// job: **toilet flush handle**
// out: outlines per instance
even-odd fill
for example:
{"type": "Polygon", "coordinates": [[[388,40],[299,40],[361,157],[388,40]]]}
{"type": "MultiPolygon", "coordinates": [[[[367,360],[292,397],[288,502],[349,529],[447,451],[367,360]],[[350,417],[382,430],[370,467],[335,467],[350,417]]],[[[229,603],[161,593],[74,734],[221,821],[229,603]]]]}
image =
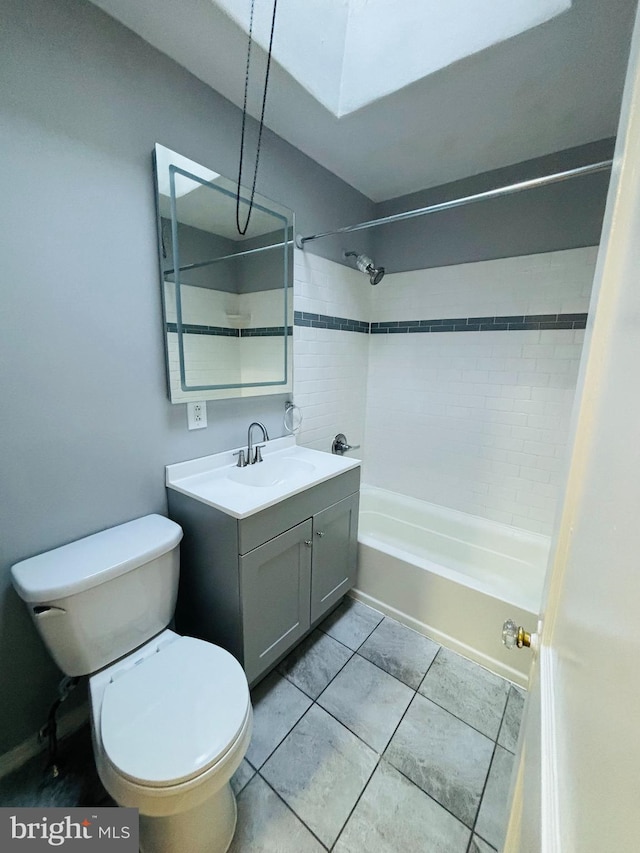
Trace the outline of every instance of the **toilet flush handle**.
{"type": "Polygon", "coordinates": [[[32,608],[33,616],[39,620],[45,618],[50,618],[67,613],[64,608],[46,605],[37,605],[32,608]]]}

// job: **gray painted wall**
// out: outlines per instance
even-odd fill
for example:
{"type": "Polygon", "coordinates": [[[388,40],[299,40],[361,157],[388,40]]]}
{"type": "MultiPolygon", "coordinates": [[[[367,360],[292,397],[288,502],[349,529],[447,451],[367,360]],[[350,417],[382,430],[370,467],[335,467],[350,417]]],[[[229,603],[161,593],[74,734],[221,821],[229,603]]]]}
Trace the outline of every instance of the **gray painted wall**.
{"type": "MultiPolygon", "coordinates": [[[[525,192],[371,229],[373,259],[390,273],[595,245],[599,242],[609,177],[608,171],[525,192]]],[[[384,202],[376,205],[376,217],[382,217],[481,192],[520,181],[608,159],[613,156],[614,139],[606,139],[384,202]]]]}
{"type": "MultiPolygon", "coordinates": [[[[0,337],[0,386],[2,390],[2,448],[0,472],[3,494],[0,524],[0,754],[19,743],[44,723],[60,674],[49,658],[9,580],[11,563],[145,513],[166,511],[164,464],[212,453],[244,442],[249,421],[263,419],[273,436],[281,435],[285,396],[208,403],[209,429],[187,432],[185,406],[171,406],[166,393],[151,153],[156,142],[229,175],[236,173],[241,114],[237,108],[93,6],[76,0],[2,0],[0,47],[0,145],[3,177],[0,227],[3,238],[3,331],[0,337]]],[[[295,209],[302,229],[369,218],[374,211],[371,202],[273,134],[265,130],[258,191],[295,209]]]]}

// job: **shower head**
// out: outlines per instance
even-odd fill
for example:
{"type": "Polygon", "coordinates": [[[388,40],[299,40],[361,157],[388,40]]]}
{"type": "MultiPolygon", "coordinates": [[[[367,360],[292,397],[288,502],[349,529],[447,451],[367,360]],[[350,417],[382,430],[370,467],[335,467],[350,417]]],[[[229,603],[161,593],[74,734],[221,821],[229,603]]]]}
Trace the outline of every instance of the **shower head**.
{"type": "Polygon", "coordinates": [[[367,256],[363,254],[359,254],[353,251],[344,251],[344,257],[353,256],[356,258],[356,267],[362,272],[369,275],[370,283],[372,285],[377,285],[382,279],[385,273],[385,267],[375,267],[373,261],[367,256]]]}

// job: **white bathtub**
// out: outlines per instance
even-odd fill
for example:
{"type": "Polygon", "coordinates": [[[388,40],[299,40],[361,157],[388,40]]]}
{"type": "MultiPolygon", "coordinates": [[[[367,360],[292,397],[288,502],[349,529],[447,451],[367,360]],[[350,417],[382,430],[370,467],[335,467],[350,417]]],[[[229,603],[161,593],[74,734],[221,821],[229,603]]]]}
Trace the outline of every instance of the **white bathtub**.
{"type": "Polygon", "coordinates": [[[501,643],[501,632],[504,619],[511,618],[531,632],[536,629],[550,542],[550,538],[363,484],[361,488],[359,525],[358,572],[354,596],[427,636],[523,686],[527,684],[530,654],[527,649],[508,651],[501,643]]]}

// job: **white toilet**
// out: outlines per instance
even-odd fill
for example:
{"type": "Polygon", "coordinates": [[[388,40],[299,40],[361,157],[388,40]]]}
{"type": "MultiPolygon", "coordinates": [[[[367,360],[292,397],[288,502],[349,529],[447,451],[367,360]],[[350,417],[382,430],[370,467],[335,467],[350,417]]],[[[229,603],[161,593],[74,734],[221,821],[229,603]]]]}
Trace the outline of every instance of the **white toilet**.
{"type": "Polygon", "coordinates": [[[140,809],[140,849],[145,853],[225,853],[236,829],[236,803],[229,781],[248,749],[252,726],[252,711],[247,680],[240,664],[225,650],[204,641],[181,636],[167,629],[174,612],[178,586],[181,527],[163,516],[149,515],[20,562],[12,567],[14,587],[29,608],[37,628],[57,664],[69,676],[90,674],[89,684],[93,740],[97,769],[105,788],[119,805],[140,809]]]}

